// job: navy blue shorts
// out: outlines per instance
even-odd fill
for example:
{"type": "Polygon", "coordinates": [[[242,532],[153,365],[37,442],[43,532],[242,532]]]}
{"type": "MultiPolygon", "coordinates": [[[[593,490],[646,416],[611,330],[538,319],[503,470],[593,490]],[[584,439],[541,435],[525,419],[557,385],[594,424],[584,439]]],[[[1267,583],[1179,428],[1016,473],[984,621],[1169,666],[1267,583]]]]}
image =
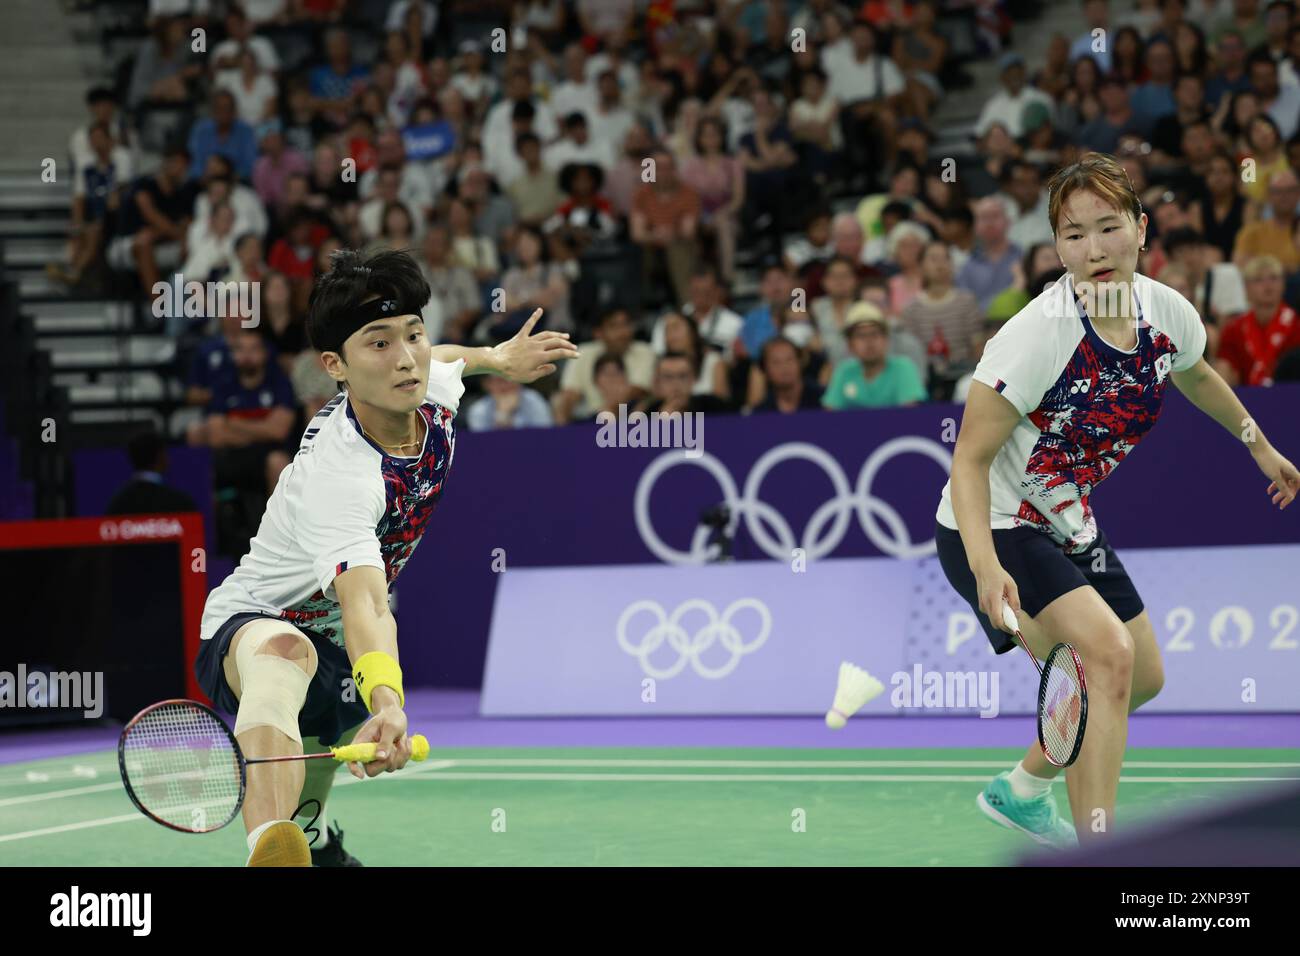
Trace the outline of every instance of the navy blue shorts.
{"type": "MultiPolygon", "coordinates": [[[[344,699],[344,681],[351,677],[351,665],[346,652],[327,639],[308,629],[293,625],[311,640],[316,649],[318,660],[317,670],[309,685],[305,704],[299,715],[299,732],[304,737],[318,737],[325,746],[336,744],[345,732],[368,719],[370,715],[360,698],[350,702],[344,699]]],[[[233,637],[242,625],[253,619],[281,620],[274,615],[257,612],[242,612],[234,615],[221,625],[210,640],[202,641],[195,663],[195,675],[199,685],[219,710],[232,714],[238,713],[238,701],[225,679],[223,661],[233,637]]]]}
{"type": "MultiPolygon", "coordinates": [[[[1068,554],[1046,534],[1028,526],[1009,529],[993,529],[992,537],[999,562],[1016,583],[1022,611],[1033,618],[1057,598],[1081,586],[1092,586],[1123,623],[1130,621],[1143,611],[1144,605],[1127,573],[1104,533],[1099,529],[1094,545],[1080,554],[1068,554]],[[1104,554],[1103,571],[1093,571],[1099,548],[1104,554]]],[[[936,523],[936,542],[939,559],[948,581],[973,609],[996,653],[1004,653],[1018,646],[1015,637],[995,627],[980,610],[976,578],[971,570],[959,532],[936,523]]]]}

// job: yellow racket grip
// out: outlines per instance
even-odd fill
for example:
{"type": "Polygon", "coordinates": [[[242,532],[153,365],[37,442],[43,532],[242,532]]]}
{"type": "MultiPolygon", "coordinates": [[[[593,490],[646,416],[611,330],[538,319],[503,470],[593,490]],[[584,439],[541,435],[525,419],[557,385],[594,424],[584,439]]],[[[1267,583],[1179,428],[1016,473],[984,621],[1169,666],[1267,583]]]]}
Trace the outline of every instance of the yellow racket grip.
{"type": "MultiPolygon", "coordinates": [[[[337,761],[345,763],[357,762],[366,763],[374,761],[378,745],[373,742],[331,747],[331,752],[337,761]]],[[[430,750],[428,741],[424,736],[416,734],[410,737],[411,759],[421,762],[427,758],[430,750]]]]}

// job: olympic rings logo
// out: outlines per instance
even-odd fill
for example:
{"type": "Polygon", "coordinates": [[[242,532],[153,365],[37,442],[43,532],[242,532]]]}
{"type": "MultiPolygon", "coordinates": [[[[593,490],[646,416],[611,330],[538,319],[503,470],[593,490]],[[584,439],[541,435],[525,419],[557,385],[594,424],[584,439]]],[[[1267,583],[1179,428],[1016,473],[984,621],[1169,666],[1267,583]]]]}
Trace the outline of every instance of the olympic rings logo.
{"type": "Polygon", "coordinates": [[[666,615],[663,607],[653,600],[637,600],[623,611],[617,622],[617,640],[622,650],[639,660],[644,673],[657,679],[666,679],[676,676],[689,663],[698,675],[707,679],[721,679],[734,671],[742,657],[759,649],[765,642],[771,631],[771,613],[764,603],[754,598],[738,599],[726,607],[721,616],[709,601],[697,598],[684,601],[670,615],[666,615]],[[749,609],[758,615],[757,635],[748,644],[732,621],[733,615],[749,609]],[[628,638],[629,625],[636,616],[652,614],[655,622],[636,644],[628,638]],[[665,643],[677,653],[677,659],[668,667],[658,667],[651,663],[650,657],[665,643]],[[704,664],[703,657],[716,641],[731,656],[719,666],[704,664]],[[691,612],[702,612],[707,622],[691,635],[681,625],[682,619],[691,612]]]}
{"type": "Polygon", "coordinates": [[[898,454],[915,453],[926,456],[951,473],[952,455],[942,444],[917,436],[902,436],[884,443],[867,457],[853,489],[838,462],[822,448],[807,442],[788,442],[772,448],[759,458],[746,479],[742,495],[726,466],[707,452],[696,458],[686,458],[680,451],[668,452],[656,458],[640,477],[634,496],[634,518],[643,543],[659,560],[672,564],[701,564],[707,559],[709,527],[696,527],[689,552],[673,548],[659,537],[650,518],[649,501],[654,484],[664,472],[680,464],[695,465],[710,473],[717,481],[732,518],[727,532],[734,533],[737,520],[743,517],[749,535],[770,558],[787,561],[796,547],[802,547],[809,560],[827,556],[840,545],[854,513],[866,537],[883,553],[900,558],[919,557],[935,553],[934,539],[913,543],[906,525],[896,510],[870,492],[878,471],[898,454]],[[787,521],[775,507],[759,498],[759,491],[770,470],[778,464],[790,459],[807,461],[821,467],[832,483],[835,495],[815,510],[799,542],[787,521]]]}

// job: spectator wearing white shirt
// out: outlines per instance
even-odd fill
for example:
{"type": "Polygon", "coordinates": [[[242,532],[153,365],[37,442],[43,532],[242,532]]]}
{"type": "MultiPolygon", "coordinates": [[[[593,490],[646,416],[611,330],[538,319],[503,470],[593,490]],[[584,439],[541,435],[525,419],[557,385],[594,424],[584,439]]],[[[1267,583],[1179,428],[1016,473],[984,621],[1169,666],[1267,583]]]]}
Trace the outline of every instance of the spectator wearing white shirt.
{"type": "Polygon", "coordinates": [[[205,228],[212,208],[222,202],[229,202],[235,214],[235,229],[238,234],[253,232],[265,238],[269,224],[266,208],[256,190],[235,179],[234,167],[228,158],[219,154],[212,154],[208,159],[204,168],[203,182],[206,188],[197,197],[194,210],[194,222],[205,228]],[[220,182],[220,186],[212,187],[215,182],[220,182]]]}
{"type": "Polygon", "coordinates": [[[590,139],[587,120],[581,112],[575,112],[564,119],[564,137],[543,150],[544,164],[557,173],[566,166],[575,163],[593,163],[607,172],[614,166],[614,153],[607,142],[595,142],[590,139]]]}
{"type": "Polygon", "coordinates": [[[1039,243],[1054,243],[1048,210],[1048,197],[1042,186],[1040,170],[1035,165],[1015,158],[1003,166],[1001,179],[1002,195],[1011,224],[1008,234],[1011,241],[1022,249],[1027,249],[1039,243]]]}
{"type": "MultiPolygon", "coordinates": [[[[744,318],[724,304],[725,290],[720,281],[715,267],[706,264],[697,267],[691,276],[688,287],[688,300],[681,309],[682,314],[694,320],[705,343],[729,356],[733,343],[743,328],[744,318]]],[[[661,354],[666,350],[662,318],[652,329],[651,343],[656,353],[661,354]]]]}
{"type": "Polygon", "coordinates": [[[235,101],[237,117],[255,128],[276,114],[278,103],[279,91],[277,82],[260,67],[256,54],[250,49],[245,48],[238,56],[239,68],[234,71],[223,71],[218,77],[215,84],[216,88],[229,91],[235,101]]]}
{"type": "Polygon", "coordinates": [[[379,133],[375,140],[376,156],[375,166],[362,175],[358,183],[358,194],[362,200],[369,199],[376,186],[379,168],[394,165],[402,168],[402,181],[398,196],[413,214],[416,221],[422,221],[432,209],[434,204],[434,193],[429,172],[423,164],[406,161],[405,149],[400,133],[391,128],[379,133]]]}
{"type": "Polygon", "coordinates": [[[1279,82],[1277,65],[1265,50],[1257,50],[1248,58],[1248,67],[1251,85],[1258,95],[1260,110],[1273,119],[1279,130],[1284,141],[1292,138],[1300,124],[1300,86],[1282,86],[1279,82]]]}
{"type": "Polygon", "coordinates": [[[801,79],[801,96],[790,106],[789,125],[803,160],[807,165],[809,174],[815,179],[824,179],[831,170],[835,153],[842,147],[842,134],[839,122],[839,103],[830,95],[826,74],[818,68],[804,73],[801,79]]]}
{"type": "Polygon", "coordinates": [[[87,93],[85,101],[91,115],[90,120],[71,134],[68,148],[74,170],[94,161],[94,152],[89,141],[89,132],[92,126],[102,123],[106,126],[115,144],[125,147],[134,157],[136,151],[134,135],[129,125],[118,111],[118,100],[112,90],[105,87],[93,87],[87,93]]]}
{"type": "Polygon", "coordinates": [[[514,104],[511,117],[512,137],[507,147],[493,151],[485,156],[484,166],[497,183],[503,187],[519,178],[525,171],[524,163],[517,151],[518,138],[527,133],[536,135],[533,126],[536,112],[531,102],[525,100],[514,104]]]}
{"type": "Polygon", "coordinates": [[[214,79],[218,80],[226,73],[237,75],[239,70],[239,57],[245,49],[251,50],[255,56],[261,70],[268,74],[276,74],[280,68],[279,56],[274,46],[268,38],[254,34],[248,18],[238,6],[233,6],[225,17],[226,38],[213,49],[211,56],[214,79]]]}
{"type": "MultiPolygon", "coordinates": [[[[187,237],[188,255],[181,268],[181,273],[186,281],[204,282],[222,276],[236,261],[235,248],[235,212],[229,204],[224,202],[215,206],[209,221],[203,229],[198,222],[191,224],[187,237]]],[[[169,328],[169,333],[176,333],[179,329],[169,328]]]]}
{"type": "Polygon", "coordinates": [[[566,117],[575,112],[580,112],[590,120],[597,106],[596,84],[588,78],[586,71],[587,54],[579,43],[571,43],[564,49],[563,60],[564,79],[555,85],[547,101],[557,116],[566,117]]]}
{"type": "Polygon", "coordinates": [[[830,94],[841,106],[840,119],[850,169],[878,171],[892,165],[897,115],[907,82],[895,63],[880,52],[877,32],[869,22],[859,20],[853,23],[850,33],[851,48],[847,56],[827,56],[822,66],[830,79],[830,94]]]}
{"type": "Polygon", "coordinates": [[[613,163],[613,158],[636,119],[632,111],[624,107],[618,76],[614,71],[608,70],[600,74],[598,82],[598,100],[596,110],[590,118],[589,132],[594,143],[603,147],[610,159],[604,168],[608,171],[613,163]]]}
{"type": "Polygon", "coordinates": [[[628,60],[624,52],[627,42],[627,35],[623,33],[604,36],[604,50],[594,55],[587,61],[585,69],[588,82],[595,86],[601,74],[612,69],[617,75],[620,88],[629,99],[635,99],[639,93],[640,76],[636,65],[628,60]]]}
{"type": "Polygon", "coordinates": [[[460,92],[476,118],[485,117],[488,105],[497,94],[499,87],[495,78],[489,73],[484,71],[484,60],[481,43],[473,39],[465,39],[459,46],[459,63],[450,80],[451,86],[460,92]]]}
{"type": "Polygon", "coordinates": [[[1018,138],[1024,133],[1023,116],[1026,107],[1035,102],[1044,104],[1054,116],[1054,104],[1050,96],[1035,88],[1025,84],[1026,75],[1024,59],[1019,53],[1010,52],[1003,55],[999,62],[1001,89],[989,99],[982,110],[974,130],[975,137],[983,136],[991,126],[997,123],[1001,124],[1013,138],[1018,138]]]}
{"type": "MultiPolygon", "coordinates": [[[[1170,263],[1182,267],[1185,271],[1190,291],[1187,297],[1207,322],[1217,325],[1220,330],[1232,319],[1250,309],[1241,272],[1234,263],[1220,261],[1221,253],[1207,242],[1203,235],[1190,227],[1181,227],[1172,230],[1162,238],[1162,247],[1170,263]]],[[[1159,278],[1162,282],[1166,280],[1162,271],[1159,278]]]]}
{"type": "Polygon", "coordinates": [[[526,67],[515,67],[507,76],[504,98],[490,108],[483,124],[481,139],[484,156],[490,156],[495,151],[513,148],[514,140],[511,123],[515,102],[529,101],[535,109],[533,129],[544,144],[552,142],[559,132],[554,112],[548,104],[533,95],[531,75],[526,67]]]}

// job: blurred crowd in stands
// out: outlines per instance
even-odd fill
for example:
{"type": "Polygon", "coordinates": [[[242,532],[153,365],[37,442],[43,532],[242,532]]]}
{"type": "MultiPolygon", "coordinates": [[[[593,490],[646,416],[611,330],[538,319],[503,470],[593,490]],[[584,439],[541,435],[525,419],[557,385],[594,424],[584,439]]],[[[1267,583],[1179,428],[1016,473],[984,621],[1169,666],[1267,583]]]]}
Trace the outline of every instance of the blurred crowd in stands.
{"type": "Polygon", "coordinates": [[[1290,0],[1177,0],[1076,4],[1085,32],[1051,36],[998,0],[445,0],[150,0],[148,33],[115,87],[88,93],[89,120],[70,140],[77,181],[68,259],[50,272],[78,288],[104,283],[146,304],[159,280],[260,282],[260,323],[250,331],[237,315],[163,318],[155,328],[184,342],[188,441],[233,452],[235,474],[273,481],[294,450],[302,423],[336,392],[303,332],[308,292],[337,247],[412,250],[434,290],[424,316],[431,340],[486,345],[513,334],[536,306],[545,309],[544,327],[571,331],[583,356],[535,388],[474,378],[462,421],[473,430],[579,423],[622,404],[649,410],[757,413],[963,400],[985,341],[1060,272],[1043,184],[1054,169],[1091,149],[1119,156],[1152,219],[1139,271],[1177,289],[1197,306],[1210,332],[1207,356],[1234,385],[1300,378],[1300,13],[1290,0]],[[937,132],[933,118],[949,92],[970,86],[971,59],[997,65],[973,128],[937,132]],[[1033,70],[1009,44],[1033,51],[1033,70]],[[954,55],[954,23],[967,51],[954,55]]]}

